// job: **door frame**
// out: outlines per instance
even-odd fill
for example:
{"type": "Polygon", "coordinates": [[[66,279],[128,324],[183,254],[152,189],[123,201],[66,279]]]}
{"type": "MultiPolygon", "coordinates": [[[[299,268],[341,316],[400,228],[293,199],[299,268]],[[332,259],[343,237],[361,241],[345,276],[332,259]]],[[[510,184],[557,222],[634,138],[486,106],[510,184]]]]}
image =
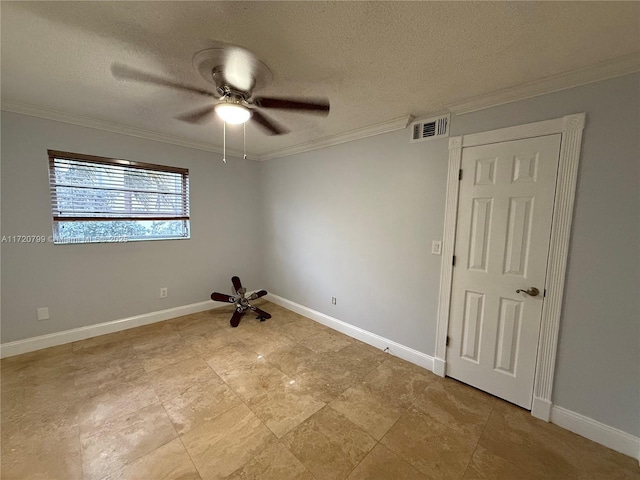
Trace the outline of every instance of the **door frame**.
{"type": "Polygon", "coordinates": [[[452,263],[457,222],[459,187],[459,174],[463,148],[556,134],[561,134],[561,141],[551,231],[549,255],[545,285],[546,295],[543,306],[540,335],[538,342],[531,415],[549,422],[551,415],[552,393],[567,262],[581,145],[586,114],[578,113],[554,119],[450,138],[446,200],[439,296],[434,371],[437,375],[446,376],[446,347],[449,321],[453,271],[452,263]]]}

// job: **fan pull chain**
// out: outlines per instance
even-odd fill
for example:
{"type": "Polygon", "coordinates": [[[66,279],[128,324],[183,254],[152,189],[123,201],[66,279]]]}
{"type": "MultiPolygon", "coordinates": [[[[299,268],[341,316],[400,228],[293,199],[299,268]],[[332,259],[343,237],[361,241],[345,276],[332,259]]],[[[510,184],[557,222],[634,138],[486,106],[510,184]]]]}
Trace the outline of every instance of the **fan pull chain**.
{"type": "Polygon", "coordinates": [[[226,163],[226,122],[223,121],[223,163],[226,163]]]}
{"type": "Polygon", "coordinates": [[[247,122],[243,123],[243,159],[245,159],[247,158],[246,151],[246,123],[247,122]]]}

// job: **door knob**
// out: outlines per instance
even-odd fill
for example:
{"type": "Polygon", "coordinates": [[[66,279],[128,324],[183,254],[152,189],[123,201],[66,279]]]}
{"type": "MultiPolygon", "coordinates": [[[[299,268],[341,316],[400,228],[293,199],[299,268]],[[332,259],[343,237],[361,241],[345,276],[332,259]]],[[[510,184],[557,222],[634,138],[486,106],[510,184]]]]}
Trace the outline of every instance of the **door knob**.
{"type": "Polygon", "coordinates": [[[532,287],[527,290],[521,289],[516,290],[516,293],[524,293],[530,296],[534,297],[539,295],[540,292],[536,287],[532,287]]]}

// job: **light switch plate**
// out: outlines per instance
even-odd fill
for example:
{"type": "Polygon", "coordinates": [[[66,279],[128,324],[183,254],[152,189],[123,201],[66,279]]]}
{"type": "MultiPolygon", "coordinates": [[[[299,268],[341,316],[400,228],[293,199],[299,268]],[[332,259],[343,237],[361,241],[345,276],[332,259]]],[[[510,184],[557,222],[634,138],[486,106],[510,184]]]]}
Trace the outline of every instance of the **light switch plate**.
{"type": "Polygon", "coordinates": [[[435,255],[441,255],[442,251],[442,242],[439,240],[433,240],[432,243],[432,248],[431,253],[435,255]]]}

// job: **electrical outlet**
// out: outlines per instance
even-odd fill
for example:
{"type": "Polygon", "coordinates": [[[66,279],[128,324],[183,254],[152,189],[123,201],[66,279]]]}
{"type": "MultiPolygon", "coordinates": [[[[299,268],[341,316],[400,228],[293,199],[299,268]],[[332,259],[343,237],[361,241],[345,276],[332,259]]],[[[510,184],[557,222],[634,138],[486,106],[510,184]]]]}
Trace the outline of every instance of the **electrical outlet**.
{"type": "Polygon", "coordinates": [[[336,297],[332,297],[332,304],[335,305],[337,304],[337,300],[336,297]]]}
{"type": "Polygon", "coordinates": [[[160,298],[167,298],[168,296],[168,288],[165,287],[160,289],[160,298]]]}
{"type": "Polygon", "coordinates": [[[432,248],[431,253],[435,255],[441,255],[442,251],[442,242],[439,240],[433,240],[432,243],[432,248]]]}
{"type": "Polygon", "coordinates": [[[49,312],[48,307],[45,307],[41,308],[37,308],[37,320],[41,321],[43,320],[47,320],[51,317],[49,317],[49,312]]]}

